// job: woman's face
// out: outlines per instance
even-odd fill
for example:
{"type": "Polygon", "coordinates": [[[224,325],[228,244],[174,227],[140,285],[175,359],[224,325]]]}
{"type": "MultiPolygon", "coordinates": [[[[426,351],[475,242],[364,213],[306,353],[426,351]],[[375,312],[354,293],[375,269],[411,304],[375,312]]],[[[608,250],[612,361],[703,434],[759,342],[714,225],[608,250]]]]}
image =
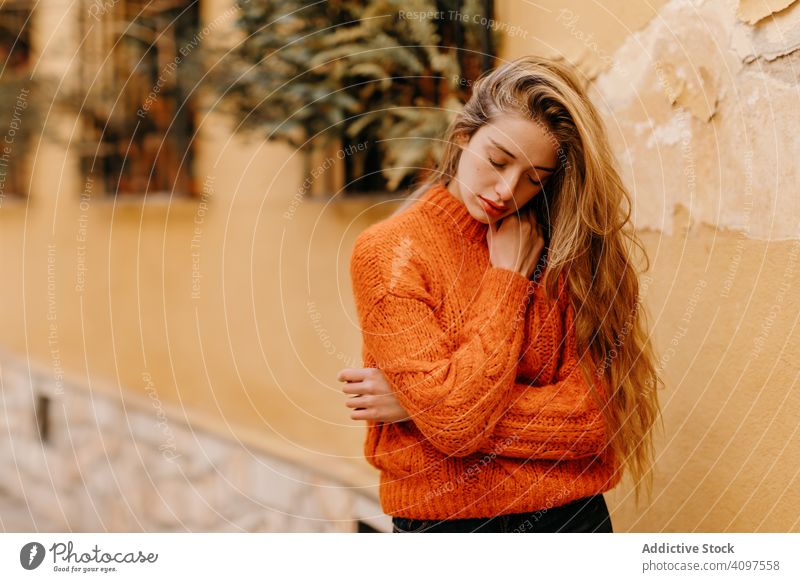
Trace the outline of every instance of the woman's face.
{"type": "Polygon", "coordinates": [[[480,222],[490,224],[520,210],[539,193],[557,167],[556,144],[546,128],[529,119],[514,115],[504,114],[475,132],[468,142],[464,138],[457,140],[462,150],[455,177],[447,185],[448,190],[460,199],[474,218],[480,222]]]}

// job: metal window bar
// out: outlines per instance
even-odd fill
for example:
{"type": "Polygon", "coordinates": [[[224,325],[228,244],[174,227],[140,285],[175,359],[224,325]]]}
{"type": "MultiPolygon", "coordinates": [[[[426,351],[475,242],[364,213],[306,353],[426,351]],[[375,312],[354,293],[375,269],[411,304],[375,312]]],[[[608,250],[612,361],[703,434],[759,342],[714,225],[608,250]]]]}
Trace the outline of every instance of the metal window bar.
{"type": "Polygon", "coordinates": [[[0,132],[4,147],[0,148],[0,207],[5,198],[24,198],[26,191],[25,155],[33,135],[29,98],[32,92],[30,75],[31,71],[31,35],[33,12],[33,6],[31,0],[6,0],[0,7],[0,68],[3,72],[0,76],[0,107],[4,115],[4,122],[0,132]]]}
{"type": "Polygon", "coordinates": [[[119,2],[84,0],[80,18],[81,57],[79,77],[85,100],[81,110],[85,140],[81,148],[81,162],[84,175],[97,175],[102,195],[121,196],[161,195],[168,196],[197,196],[198,182],[195,176],[193,143],[195,106],[189,94],[192,89],[191,77],[186,78],[181,69],[184,58],[180,51],[199,29],[199,0],[124,0],[119,2]]]}

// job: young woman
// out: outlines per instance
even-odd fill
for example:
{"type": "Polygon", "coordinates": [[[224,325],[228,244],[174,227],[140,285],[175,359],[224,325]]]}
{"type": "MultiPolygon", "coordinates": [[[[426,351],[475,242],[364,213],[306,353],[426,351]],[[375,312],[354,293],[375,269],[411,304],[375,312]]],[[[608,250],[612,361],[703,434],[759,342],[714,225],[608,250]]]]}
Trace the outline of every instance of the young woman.
{"type": "Polygon", "coordinates": [[[429,182],[418,188],[395,214],[365,230],[357,239],[351,261],[351,278],[363,336],[364,368],[339,371],[353,419],[367,420],[366,459],[380,471],[380,499],[385,512],[393,517],[394,531],[613,532],[603,493],[618,484],[626,468],[634,481],[637,503],[642,482],[651,488],[652,428],[658,416],[658,378],[639,300],[638,278],[629,257],[628,242],[643,250],[630,226],[630,198],[619,177],[600,118],[573,71],[561,63],[528,56],[511,61],[483,75],[445,135],[443,159],[429,182]]]}

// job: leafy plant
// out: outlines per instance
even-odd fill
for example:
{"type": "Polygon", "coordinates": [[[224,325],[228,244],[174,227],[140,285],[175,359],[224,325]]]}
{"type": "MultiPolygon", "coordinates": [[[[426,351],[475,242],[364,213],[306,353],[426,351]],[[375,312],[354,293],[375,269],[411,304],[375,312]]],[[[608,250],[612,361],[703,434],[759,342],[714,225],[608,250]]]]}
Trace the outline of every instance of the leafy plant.
{"type": "Polygon", "coordinates": [[[484,3],[478,0],[439,2],[431,0],[383,0],[310,2],[302,0],[237,0],[239,15],[236,25],[244,35],[240,42],[212,53],[210,82],[221,97],[220,109],[236,117],[238,131],[253,131],[302,149],[328,144],[369,143],[369,147],[347,156],[350,189],[375,190],[376,181],[369,178],[377,166],[382,189],[393,191],[439,156],[442,146],[439,139],[464,102],[472,80],[491,62],[485,49],[492,46],[491,33],[470,17],[484,14],[484,3]],[[453,13],[471,16],[466,18],[451,18],[453,13]]]}

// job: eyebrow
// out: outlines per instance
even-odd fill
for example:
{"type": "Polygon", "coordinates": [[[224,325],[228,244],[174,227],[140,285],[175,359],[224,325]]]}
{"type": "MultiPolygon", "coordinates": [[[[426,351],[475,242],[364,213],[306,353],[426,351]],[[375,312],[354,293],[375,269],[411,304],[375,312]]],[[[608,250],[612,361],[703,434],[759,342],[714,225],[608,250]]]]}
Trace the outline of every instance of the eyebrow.
{"type": "MultiPolygon", "coordinates": [[[[490,138],[488,139],[492,144],[503,152],[511,158],[516,160],[516,157],[509,151],[494,140],[495,139],[490,138]]],[[[533,166],[534,168],[545,171],[554,172],[556,168],[545,167],[541,166],[533,166]]]]}

